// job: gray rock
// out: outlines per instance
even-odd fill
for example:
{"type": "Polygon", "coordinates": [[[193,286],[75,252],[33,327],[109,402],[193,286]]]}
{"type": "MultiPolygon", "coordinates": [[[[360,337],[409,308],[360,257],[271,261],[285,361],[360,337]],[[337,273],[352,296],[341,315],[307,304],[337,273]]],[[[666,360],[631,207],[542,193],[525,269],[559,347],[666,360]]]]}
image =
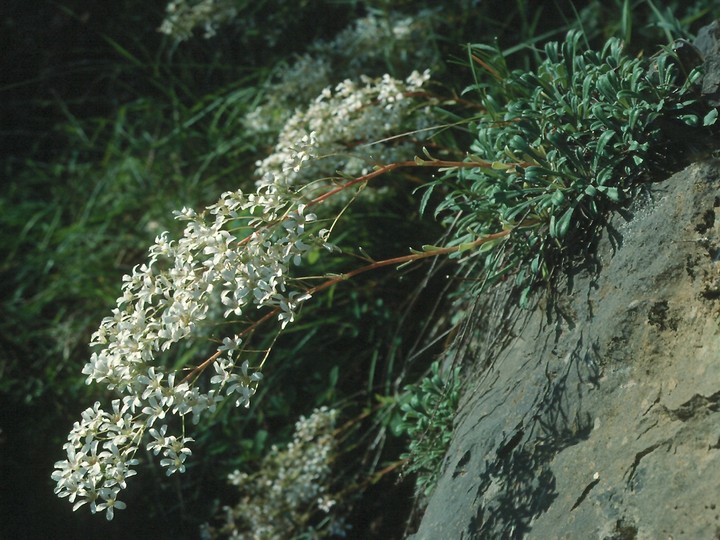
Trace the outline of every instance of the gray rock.
{"type": "Polygon", "coordinates": [[[720,21],[716,21],[711,24],[703,28],[699,31],[696,39],[694,45],[701,53],[705,58],[702,92],[709,104],[715,107],[720,106],[720,21]]]}
{"type": "Polygon", "coordinates": [[[720,235],[720,161],[693,164],[667,180],[652,185],[624,217],[616,216],[597,245],[597,261],[574,276],[563,294],[532,310],[518,310],[501,290],[478,300],[467,328],[475,328],[461,345],[469,377],[442,474],[413,539],[527,538],[604,539],[713,538],[720,530],[720,235]]]}

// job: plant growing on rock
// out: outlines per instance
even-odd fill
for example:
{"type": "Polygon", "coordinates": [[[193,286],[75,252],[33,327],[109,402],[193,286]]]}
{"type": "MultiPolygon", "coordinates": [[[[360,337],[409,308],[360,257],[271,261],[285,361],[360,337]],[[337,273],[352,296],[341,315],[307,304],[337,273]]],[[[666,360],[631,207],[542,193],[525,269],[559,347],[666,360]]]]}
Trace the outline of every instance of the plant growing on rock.
{"type": "MultiPolygon", "coordinates": [[[[124,504],[117,499],[138,465],[137,451],[143,448],[159,456],[168,475],[184,471],[191,451],[185,420],[190,414],[196,424],[228,400],[246,408],[258,389],[272,346],[258,348],[254,339],[261,330],[274,338],[297,318],[302,305],[321,292],[368,271],[443,255],[460,258],[477,266],[482,286],[512,274],[525,299],[539,282],[548,281],[600,224],[609,210],[630,200],[647,173],[660,165],[677,125],[711,129],[715,118],[695,97],[698,67],[683,65],[669,49],[648,60],[626,56],[619,41],[610,40],[600,53],[580,48],[581,34],[571,32],[563,43],[546,45],[545,59],[534,72],[510,71],[498,50],[477,44],[470,49],[472,61],[483,68],[491,78],[472,87],[481,93],[482,114],[475,119],[470,156],[463,162],[431,158],[401,161],[414,145],[388,144],[376,156],[360,154],[357,147],[408,127],[415,132],[424,106],[412,99],[430,75],[414,73],[403,82],[387,77],[344,83],[324,91],[311,105],[289,117],[271,157],[259,162],[257,189],[229,191],[201,213],[184,208],[176,217],[187,223],[181,238],[158,235],[146,261],[125,278],[117,307],[103,322],[91,341],[98,348],[83,370],[88,382],[101,383],[118,395],[107,411],[98,403],[84,411],[65,444],[66,459],[56,462],[56,494],[111,519],[124,504]],[[434,187],[446,192],[436,211],[454,235],[446,246],[424,246],[420,251],[379,261],[364,257],[367,264],[341,274],[311,275],[305,263],[322,253],[338,251],[329,239],[344,210],[324,203],[329,200],[353,201],[358,190],[379,176],[408,167],[433,167],[446,173],[427,188],[420,205],[427,207],[434,187]],[[184,358],[173,365],[164,355],[188,342],[207,350],[199,362],[184,358]]],[[[436,367],[404,409],[408,433],[417,437],[410,446],[411,471],[419,471],[419,485],[426,494],[433,487],[439,463],[446,450],[459,390],[456,371],[447,386],[436,367]]]]}
{"type": "Polygon", "coordinates": [[[685,139],[690,127],[696,141],[709,137],[714,121],[713,111],[699,100],[697,84],[702,75],[701,65],[684,65],[670,47],[649,58],[628,56],[619,39],[611,38],[599,52],[583,47],[581,33],[571,31],[563,43],[551,42],[545,46],[545,58],[534,71],[509,70],[504,56],[494,47],[473,44],[469,50],[472,63],[484,72],[469,90],[478,92],[485,112],[474,126],[475,137],[467,161],[492,162],[492,167],[453,169],[433,185],[453,186],[436,212],[455,233],[451,244],[459,245],[484,235],[512,228],[513,232],[473,253],[472,264],[483,271],[478,281],[483,285],[513,274],[524,300],[537,284],[549,281],[563,264],[585,247],[611,210],[627,203],[653,171],[670,168],[685,157],[676,136],[679,131],[685,139]]]}
{"type": "MultiPolygon", "coordinates": [[[[370,263],[340,275],[327,275],[321,284],[311,287],[304,283],[313,276],[298,276],[293,272],[314,249],[336,250],[328,240],[330,229],[319,229],[317,214],[306,211],[339,193],[400,167],[423,166],[411,161],[394,163],[353,179],[308,201],[301,192],[282,182],[260,186],[255,193],[227,192],[201,215],[188,208],[177,213],[177,218],[187,222],[182,238],[172,242],[166,234],[159,235],[150,250],[148,262],[135,267],[123,280],[123,291],[111,316],[104,318],[91,343],[98,348],[83,369],[89,383],[101,383],[121,396],[111,402],[112,412],[104,410],[98,402],[83,412],[81,421],[75,423],[64,446],[68,458],[55,463],[56,493],[74,503],[74,510],[87,503],[92,513],[105,509],[108,520],[114,517],[114,509],[125,507],[117,498],[139,461],[134,456],[141,446],[164,458],[159,462],[169,475],[185,471],[185,461],[192,453],[187,444],[194,440],[185,434],[185,418],[191,414],[195,424],[227,399],[247,408],[263,377],[261,372],[270,351],[251,348],[253,333],[275,320],[277,335],[296,317],[301,305],[317,293],[370,270],[457,252],[461,246],[442,248],[430,246],[407,255],[370,263]],[[183,342],[211,342],[214,349],[204,361],[192,366],[164,364],[163,354],[183,342]],[[181,428],[177,435],[168,434],[173,414],[180,419],[181,428]]],[[[462,247],[469,250],[499,236],[490,234],[462,247]]],[[[305,161],[296,154],[292,158],[301,164],[305,161]]],[[[464,163],[434,162],[460,166],[464,163]]]]}
{"type": "MultiPolygon", "coordinates": [[[[294,131],[300,139],[277,146],[272,171],[267,171],[254,192],[234,191],[224,193],[217,202],[199,213],[187,208],[176,213],[176,218],[187,223],[181,237],[174,241],[168,233],[158,235],[146,261],[123,278],[122,293],[111,316],[105,318],[91,340],[96,351],[82,370],[89,383],[101,383],[117,395],[108,411],[98,402],[83,412],[81,420],[75,423],[64,446],[67,458],[55,464],[56,493],[74,503],[74,510],[87,503],[92,512],[105,511],[108,520],[125,504],[117,499],[128,478],[136,474],[137,452],[141,447],[161,457],[160,463],[168,475],[185,471],[193,439],[186,434],[185,418],[191,415],[195,425],[228,400],[247,408],[262,379],[261,371],[271,350],[253,347],[253,337],[260,327],[271,335],[277,335],[296,318],[302,304],[320,292],[367,271],[452,252],[458,248],[438,248],[369,264],[340,275],[310,276],[302,274],[302,264],[317,251],[337,251],[328,239],[341,211],[331,208],[319,218],[315,212],[329,208],[324,201],[362,186],[374,178],[398,168],[420,166],[411,161],[389,164],[355,178],[334,177],[330,186],[319,170],[314,168],[323,185],[319,194],[315,184],[298,182],[297,172],[319,159],[314,152],[320,142],[339,139],[335,124],[316,117],[318,133],[294,131]],[[195,364],[187,357],[172,366],[167,355],[187,343],[208,348],[205,359],[195,364]],[[319,285],[309,286],[309,280],[324,279],[319,285]],[[325,137],[322,128],[326,128],[333,137],[325,137]],[[277,326],[267,332],[272,320],[277,326]]],[[[427,80],[427,75],[414,74],[407,85],[387,77],[374,86],[358,88],[353,101],[347,93],[333,111],[354,117],[358,128],[357,111],[362,108],[367,130],[377,129],[378,117],[391,117],[395,108],[404,113],[409,94],[427,80]],[[373,107],[383,112],[372,114],[373,107]]]]}
{"type": "Polygon", "coordinates": [[[402,430],[410,439],[408,451],[400,457],[407,460],[406,471],[410,473],[417,473],[416,484],[417,490],[425,496],[429,496],[436,484],[442,462],[448,449],[451,440],[453,423],[459,402],[461,385],[460,368],[456,367],[446,374],[440,374],[440,364],[436,361],[431,366],[431,373],[416,385],[410,385],[404,389],[408,396],[400,405],[403,412],[402,430]]]}

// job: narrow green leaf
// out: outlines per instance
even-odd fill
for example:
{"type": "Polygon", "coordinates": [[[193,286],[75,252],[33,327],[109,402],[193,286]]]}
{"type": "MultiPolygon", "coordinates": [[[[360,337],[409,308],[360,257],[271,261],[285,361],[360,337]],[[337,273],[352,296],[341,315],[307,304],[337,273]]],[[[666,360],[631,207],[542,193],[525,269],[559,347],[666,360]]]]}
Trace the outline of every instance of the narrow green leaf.
{"type": "Polygon", "coordinates": [[[599,186],[598,190],[605,194],[607,198],[615,202],[621,201],[621,193],[619,189],[615,187],[599,186]]]}
{"type": "Polygon", "coordinates": [[[565,212],[561,218],[557,222],[552,218],[551,223],[550,235],[555,238],[560,239],[565,237],[570,227],[574,210],[574,207],[569,207],[565,212]]]}
{"type": "Polygon", "coordinates": [[[420,215],[423,215],[436,184],[435,182],[434,182],[422,187],[424,190],[420,201],[419,210],[420,215]]]}
{"type": "Polygon", "coordinates": [[[604,133],[599,137],[596,148],[595,163],[599,158],[599,156],[603,154],[606,146],[609,141],[615,136],[615,132],[611,130],[606,131],[604,133]]]}
{"type": "Polygon", "coordinates": [[[557,207],[561,206],[565,201],[565,197],[564,193],[560,190],[556,190],[553,194],[551,198],[551,204],[557,207]]]}

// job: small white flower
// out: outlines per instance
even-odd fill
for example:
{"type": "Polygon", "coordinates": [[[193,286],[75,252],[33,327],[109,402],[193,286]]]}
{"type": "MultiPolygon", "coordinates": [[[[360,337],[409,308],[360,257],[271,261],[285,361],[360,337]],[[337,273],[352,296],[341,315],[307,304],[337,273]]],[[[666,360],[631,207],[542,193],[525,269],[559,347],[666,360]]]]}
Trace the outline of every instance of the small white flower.
{"type": "Polygon", "coordinates": [[[99,495],[104,501],[96,505],[95,510],[98,511],[106,510],[106,520],[112,520],[114,516],[114,509],[125,509],[126,505],[125,503],[116,499],[118,493],[115,489],[107,488],[101,488],[99,491],[99,495]]]}
{"type": "Polygon", "coordinates": [[[156,420],[160,419],[161,420],[165,418],[167,411],[162,400],[158,401],[157,396],[153,395],[148,400],[148,405],[142,408],[142,412],[147,418],[147,425],[152,426],[156,420]]]}
{"type": "Polygon", "coordinates": [[[194,440],[190,438],[177,439],[174,435],[166,439],[167,446],[163,453],[166,457],[160,461],[161,466],[165,467],[167,476],[169,476],[177,472],[185,472],[185,467],[184,463],[186,459],[192,452],[184,444],[194,440]]]}
{"type": "Polygon", "coordinates": [[[151,428],[149,432],[154,439],[154,440],[147,444],[147,450],[152,452],[157,456],[164,448],[168,447],[168,444],[166,436],[167,429],[167,425],[162,425],[159,429],[151,428]]]}

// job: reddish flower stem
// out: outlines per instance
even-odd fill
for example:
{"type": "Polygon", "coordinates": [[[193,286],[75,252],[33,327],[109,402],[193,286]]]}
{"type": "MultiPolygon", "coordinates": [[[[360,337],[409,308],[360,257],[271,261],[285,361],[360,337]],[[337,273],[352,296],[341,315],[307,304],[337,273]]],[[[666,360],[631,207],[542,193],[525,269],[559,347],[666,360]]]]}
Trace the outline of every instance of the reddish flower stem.
{"type": "MultiPolygon", "coordinates": [[[[402,264],[426,258],[449,254],[462,250],[470,250],[490,241],[507,236],[514,229],[506,229],[502,231],[484,236],[470,243],[443,248],[439,248],[409,255],[374,262],[370,264],[343,274],[307,290],[307,294],[313,295],[334,285],[363,273],[383,267],[402,264]]],[[[472,161],[466,162],[437,160],[433,159],[406,161],[393,163],[379,167],[370,173],[353,179],[331,190],[307,203],[307,208],[319,204],[336,194],[354,185],[365,182],[399,168],[410,167],[423,167],[492,168],[492,163],[481,161],[472,161]]],[[[196,367],[181,382],[187,382],[197,376],[221,356],[221,352],[217,351],[196,367]]],[[[240,337],[248,335],[260,326],[280,313],[280,308],[276,307],[241,332],[240,337]]],[[[239,242],[239,246],[248,241],[250,235],[239,242]]]]}
{"type": "Polygon", "coordinates": [[[326,289],[336,284],[347,280],[360,274],[386,266],[399,265],[426,258],[449,254],[463,250],[470,250],[490,241],[498,239],[509,235],[513,229],[506,229],[502,231],[484,236],[470,243],[450,247],[440,248],[375,262],[343,274],[308,290],[307,293],[311,295],[326,289]]]}
{"type": "MultiPolygon", "coordinates": [[[[187,375],[183,378],[182,382],[188,382],[201,373],[208,367],[214,363],[221,355],[223,351],[216,351],[216,352],[196,367],[187,375]]],[[[238,336],[243,337],[251,333],[261,325],[279,314],[280,310],[279,308],[275,308],[259,319],[243,330],[238,336]]]]}
{"type": "Polygon", "coordinates": [[[393,163],[379,167],[370,173],[353,179],[331,190],[307,203],[307,208],[321,203],[339,192],[359,183],[365,182],[399,168],[412,167],[446,167],[450,168],[454,167],[461,168],[491,168],[492,164],[488,162],[476,162],[472,161],[468,162],[436,160],[432,160],[406,161],[393,163]]]}

